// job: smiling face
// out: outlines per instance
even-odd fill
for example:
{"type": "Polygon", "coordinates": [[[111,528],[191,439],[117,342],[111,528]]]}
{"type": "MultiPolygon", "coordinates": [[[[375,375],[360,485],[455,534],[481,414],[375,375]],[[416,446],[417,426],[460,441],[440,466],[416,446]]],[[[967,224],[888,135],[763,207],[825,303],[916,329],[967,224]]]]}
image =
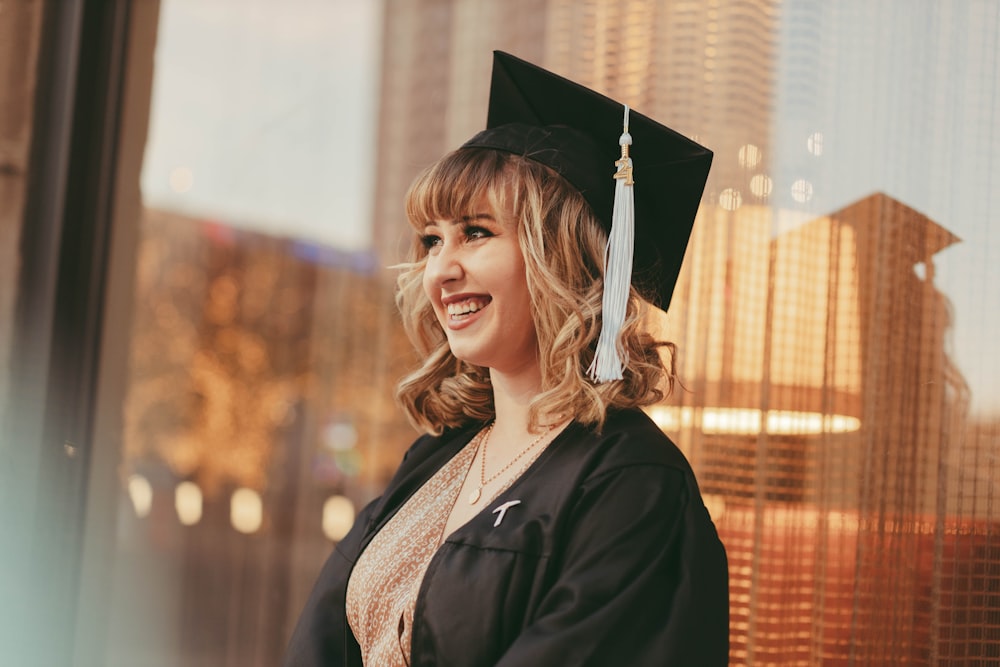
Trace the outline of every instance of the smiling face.
{"type": "Polygon", "coordinates": [[[471,214],[455,219],[433,219],[424,229],[421,237],[427,253],[423,277],[423,288],[446,335],[451,351],[455,357],[468,363],[508,374],[536,371],[538,364],[538,347],[525,271],[525,265],[517,235],[516,224],[495,212],[487,198],[483,198],[471,214]]]}

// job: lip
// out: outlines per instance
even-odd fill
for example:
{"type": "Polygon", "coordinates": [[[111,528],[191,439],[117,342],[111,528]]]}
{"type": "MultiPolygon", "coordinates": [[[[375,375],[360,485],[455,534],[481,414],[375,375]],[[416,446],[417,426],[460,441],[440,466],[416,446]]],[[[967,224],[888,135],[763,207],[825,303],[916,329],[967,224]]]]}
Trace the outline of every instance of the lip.
{"type": "Polygon", "coordinates": [[[484,293],[459,293],[441,297],[441,303],[446,307],[451,304],[470,299],[479,299],[492,301],[492,297],[484,293]]]}
{"type": "Polygon", "coordinates": [[[452,331],[457,331],[468,327],[475,323],[489,307],[492,302],[492,297],[486,294],[468,293],[463,293],[446,296],[441,298],[442,310],[442,317],[446,327],[452,331]],[[459,320],[454,320],[447,314],[447,306],[451,304],[470,299],[479,299],[485,301],[485,304],[477,311],[459,320]]]}

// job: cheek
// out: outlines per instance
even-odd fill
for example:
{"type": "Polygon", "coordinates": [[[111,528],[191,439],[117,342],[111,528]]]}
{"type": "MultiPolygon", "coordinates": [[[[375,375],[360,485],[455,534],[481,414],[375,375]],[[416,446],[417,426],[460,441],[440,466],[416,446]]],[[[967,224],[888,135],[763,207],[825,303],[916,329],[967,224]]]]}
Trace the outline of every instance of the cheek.
{"type": "Polygon", "coordinates": [[[425,268],[421,276],[421,283],[424,293],[433,305],[432,290],[432,282],[430,277],[425,264],[425,268]]]}
{"type": "Polygon", "coordinates": [[[530,292],[528,288],[526,279],[523,270],[517,275],[511,277],[512,284],[518,286],[515,292],[518,305],[518,318],[523,328],[530,328],[533,337],[535,333],[534,329],[533,308],[530,292]]]}
{"type": "Polygon", "coordinates": [[[439,305],[434,298],[437,293],[433,285],[433,281],[429,279],[426,269],[422,277],[422,289],[427,299],[436,319],[443,324],[442,315],[439,309],[439,305]]]}

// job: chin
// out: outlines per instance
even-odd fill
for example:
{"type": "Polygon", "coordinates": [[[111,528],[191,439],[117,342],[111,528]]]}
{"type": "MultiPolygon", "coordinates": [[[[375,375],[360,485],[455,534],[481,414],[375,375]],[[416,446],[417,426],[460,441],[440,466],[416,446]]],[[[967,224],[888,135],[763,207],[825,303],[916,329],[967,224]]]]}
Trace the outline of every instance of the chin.
{"type": "Polygon", "coordinates": [[[451,348],[452,355],[458,360],[471,365],[483,367],[488,367],[489,363],[485,361],[483,355],[470,352],[466,350],[451,348]]]}

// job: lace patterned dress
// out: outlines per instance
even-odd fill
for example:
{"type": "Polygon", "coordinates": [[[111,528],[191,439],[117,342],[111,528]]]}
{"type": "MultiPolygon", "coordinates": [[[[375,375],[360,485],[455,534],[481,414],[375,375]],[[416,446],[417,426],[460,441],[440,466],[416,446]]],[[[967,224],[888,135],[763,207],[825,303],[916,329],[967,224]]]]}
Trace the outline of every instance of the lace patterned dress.
{"type": "Polygon", "coordinates": [[[472,440],[409,499],[373,539],[358,560],[348,582],[346,608],[349,624],[360,645],[364,664],[381,667],[402,667],[410,663],[411,632],[417,595],[429,563],[443,540],[445,527],[477,451],[479,440],[478,436],[472,440]]]}

